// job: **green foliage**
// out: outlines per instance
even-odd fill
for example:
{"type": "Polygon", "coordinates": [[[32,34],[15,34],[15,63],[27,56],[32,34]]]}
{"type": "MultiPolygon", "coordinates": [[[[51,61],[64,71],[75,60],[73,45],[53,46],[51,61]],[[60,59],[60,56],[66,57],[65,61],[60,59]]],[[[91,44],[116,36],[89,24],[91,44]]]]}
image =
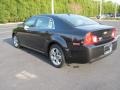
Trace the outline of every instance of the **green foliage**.
{"type": "MultiPolygon", "coordinates": [[[[0,23],[11,22],[13,22],[22,21],[29,17],[33,15],[42,14],[50,14],[51,12],[51,0],[0,0],[0,23]]],[[[99,14],[99,2],[94,0],[55,0],[55,13],[74,13],[83,15],[88,16],[95,16],[99,14]]],[[[113,13],[115,8],[114,9],[115,5],[111,2],[104,2],[103,7],[103,11],[104,9],[103,13],[113,13]]],[[[120,6],[118,9],[119,13],[120,11],[120,6]]]]}

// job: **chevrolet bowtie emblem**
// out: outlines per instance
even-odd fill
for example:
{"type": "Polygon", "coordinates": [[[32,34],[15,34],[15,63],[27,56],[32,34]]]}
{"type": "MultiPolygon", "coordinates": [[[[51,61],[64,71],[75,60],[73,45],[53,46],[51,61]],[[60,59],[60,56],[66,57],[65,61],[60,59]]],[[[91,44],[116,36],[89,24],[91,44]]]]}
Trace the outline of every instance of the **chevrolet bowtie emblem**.
{"type": "Polygon", "coordinates": [[[106,31],[102,34],[106,35],[108,32],[106,31]]]}
{"type": "Polygon", "coordinates": [[[99,37],[99,41],[103,40],[102,39],[102,37],[99,37]]]}

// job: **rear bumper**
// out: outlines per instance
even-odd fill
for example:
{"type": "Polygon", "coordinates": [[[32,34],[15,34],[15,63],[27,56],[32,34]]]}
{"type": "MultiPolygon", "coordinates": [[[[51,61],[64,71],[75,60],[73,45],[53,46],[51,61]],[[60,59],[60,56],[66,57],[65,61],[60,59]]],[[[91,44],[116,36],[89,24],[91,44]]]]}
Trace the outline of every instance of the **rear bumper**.
{"type": "Polygon", "coordinates": [[[78,61],[86,63],[87,62],[91,62],[97,60],[110,54],[117,48],[117,39],[116,39],[112,41],[111,42],[100,45],[94,46],[96,45],[88,46],[82,46],[75,48],[72,50],[71,51],[71,60],[74,61],[78,61]],[[107,44],[111,44],[112,46],[111,45],[112,49],[111,52],[110,52],[106,54],[105,53],[105,47],[107,44]]]}
{"type": "Polygon", "coordinates": [[[110,54],[117,48],[117,40],[114,40],[114,41],[101,45],[97,46],[93,47],[95,46],[88,48],[88,54],[89,52],[88,56],[88,60],[91,62],[97,60],[110,54]],[[112,51],[106,54],[105,53],[105,47],[107,44],[111,44],[112,46],[112,51]]]}

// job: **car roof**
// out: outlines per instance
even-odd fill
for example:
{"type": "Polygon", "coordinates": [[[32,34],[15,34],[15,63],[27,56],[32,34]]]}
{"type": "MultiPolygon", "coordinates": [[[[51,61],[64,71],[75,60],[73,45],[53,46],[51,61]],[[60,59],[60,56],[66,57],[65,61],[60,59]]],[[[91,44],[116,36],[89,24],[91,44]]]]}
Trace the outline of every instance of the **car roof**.
{"type": "MultiPolygon", "coordinates": [[[[75,14],[43,14],[39,15],[34,15],[38,17],[43,16],[54,17],[58,17],[58,18],[71,16],[78,16],[75,14]]],[[[80,16],[80,15],[79,14],[79,16],[80,16]]]]}

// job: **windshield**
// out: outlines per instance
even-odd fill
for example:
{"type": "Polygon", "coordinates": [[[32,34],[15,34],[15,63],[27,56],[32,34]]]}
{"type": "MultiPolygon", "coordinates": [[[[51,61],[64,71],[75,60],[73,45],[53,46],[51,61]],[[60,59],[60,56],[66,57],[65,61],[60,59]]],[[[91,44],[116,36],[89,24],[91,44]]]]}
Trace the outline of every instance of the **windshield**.
{"type": "Polygon", "coordinates": [[[61,18],[66,21],[70,23],[74,26],[80,26],[85,25],[89,25],[100,24],[96,22],[91,19],[88,18],[83,16],[77,15],[70,15],[72,14],[68,15],[67,14],[65,15],[60,15],[60,19],[61,18]]]}

